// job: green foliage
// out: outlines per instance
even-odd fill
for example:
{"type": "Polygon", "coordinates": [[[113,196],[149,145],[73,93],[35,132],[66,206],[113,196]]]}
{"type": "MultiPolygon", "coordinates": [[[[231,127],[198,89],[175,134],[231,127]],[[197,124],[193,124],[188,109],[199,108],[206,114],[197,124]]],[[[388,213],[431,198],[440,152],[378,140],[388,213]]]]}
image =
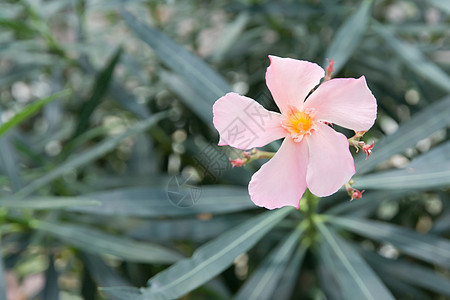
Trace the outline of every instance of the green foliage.
{"type": "MultiPolygon", "coordinates": [[[[6,299],[6,293],[20,292],[11,281],[24,282],[38,275],[45,278],[35,295],[20,296],[39,299],[180,299],[439,299],[450,296],[450,211],[449,72],[448,53],[450,16],[448,1],[262,1],[3,1],[0,5],[0,210],[0,299],[6,299]],[[263,79],[270,54],[312,61],[327,66],[326,58],[336,60],[334,77],[365,77],[379,105],[376,124],[364,137],[366,142],[376,141],[371,157],[354,153],[357,172],[352,186],[365,191],[362,199],[351,201],[344,191],[320,200],[306,195],[299,210],[284,208],[265,212],[251,202],[247,188],[248,180],[261,164],[258,160],[242,168],[231,168],[227,159],[238,154],[232,149],[216,146],[218,137],[211,120],[214,101],[232,89],[253,98],[269,109],[277,110],[263,79]]],[[[268,144],[267,149],[276,152],[278,143],[268,144]]]]}

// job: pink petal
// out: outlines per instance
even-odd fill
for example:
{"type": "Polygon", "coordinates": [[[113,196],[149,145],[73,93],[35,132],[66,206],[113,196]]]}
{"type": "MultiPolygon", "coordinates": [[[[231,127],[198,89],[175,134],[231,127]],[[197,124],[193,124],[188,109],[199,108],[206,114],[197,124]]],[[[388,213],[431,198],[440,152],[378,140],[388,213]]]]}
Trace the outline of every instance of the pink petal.
{"type": "Polygon", "coordinates": [[[315,86],[319,83],[321,78],[324,77],[324,71],[321,67],[314,63],[288,58],[282,58],[274,56],[269,56],[271,63],[266,72],[266,82],[271,93],[281,112],[284,113],[288,111],[289,106],[293,106],[298,108],[302,106],[306,97],[315,86]]]}
{"type": "Polygon", "coordinates": [[[287,206],[299,207],[300,200],[306,188],[306,168],[308,160],[308,149],[307,144],[303,142],[297,143],[288,137],[283,142],[280,148],[273,158],[265,164],[253,175],[249,184],[249,193],[252,200],[256,205],[271,209],[287,206]]]}
{"type": "Polygon", "coordinates": [[[219,131],[220,137],[219,146],[227,145],[244,150],[256,147],[261,147],[273,141],[284,137],[286,134],[280,124],[281,120],[281,115],[267,110],[253,99],[239,95],[235,93],[229,93],[217,100],[213,107],[213,121],[215,128],[219,131]]]}
{"type": "Polygon", "coordinates": [[[376,118],[377,110],[377,105],[376,100],[367,86],[364,75],[358,79],[350,78],[346,79],[340,78],[327,81],[320,85],[314,93],[312,93],[305,103],[305,108],[311,108],[315,110],[315,119],[332,123],[357,131],[366,131],[372,127],[376,118]]]}
{"type": "Polygon", "coordinates": [[[306,179],[308,187],[313,194],[321,197],[330,195],[336,192],[342,186],[351,179],[352,176],[356,173],[353,158],[349,150],[349,144],[347,138],[342,134],[337,132],[328,126],[321,123],[316,123],[316,129],[311,135],[306,138],[309,150],[309,162],[307,170],[307,175],[306,179]]]}

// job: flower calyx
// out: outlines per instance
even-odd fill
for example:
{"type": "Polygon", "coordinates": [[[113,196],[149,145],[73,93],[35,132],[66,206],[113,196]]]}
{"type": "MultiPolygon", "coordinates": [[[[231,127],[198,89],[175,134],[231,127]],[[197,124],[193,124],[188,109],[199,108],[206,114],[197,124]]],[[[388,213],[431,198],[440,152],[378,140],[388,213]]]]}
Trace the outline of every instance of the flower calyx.
{"type": "Polygon", "coordinates": [[[361,199],[363,194],[366,191],[364,190],[360,191],[352,187],[351,184],[353,184],[353,180],[350,180],[349,182],[345,184],[345,187],[347,192],[350,197],[350,201],[352,201],[356,199],[361,199]]]}
{"type": "Polygon", "coordinates": [[[374,145],[374,141],[370,144],[366,144],[364,141],[360,141],[361,137],[365,134],[365,131],[359,131],[354,133],[356,134],[352,137],[348,139],[349,143],[349,145],[355,147],[356,151],[357,154],[361,148],[363,152],[366,153],[366,159],[372,154],[372,150],[374,145]]]}

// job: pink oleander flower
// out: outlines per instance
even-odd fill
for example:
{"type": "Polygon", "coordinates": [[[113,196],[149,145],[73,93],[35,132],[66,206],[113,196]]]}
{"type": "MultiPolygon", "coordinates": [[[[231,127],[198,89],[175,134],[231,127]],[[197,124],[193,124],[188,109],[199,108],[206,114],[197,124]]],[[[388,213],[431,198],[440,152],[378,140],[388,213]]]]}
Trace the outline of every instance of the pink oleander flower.
{"type": "Polygon", "coordinates": [[[299,207],[300,200],[307,187],[314,194],[321,197],[333,194],[355,174],[355,169],[347,138],[327,125],[331,123],[357,131],[367,131],[373,124],[376,118],[377,108],[376,100],[368,88],[364,76],[358,79],[348,78],[331,79],[323,83],[310,95],[311,90],[318,85],[325,72],[319,65],[310,62],[273,56],[269,56],[271,63],[266,72],[266,82],[281,113],[268,111],[253,99],[233,93],[229,93],[217,100],[213,107],[214,118],[213,122],[220,135],[219,145],[227,145],[244,150],[263,146],[277,139],[285,138],[278,152],[253,175],[249,184],[249,193],[252,200],[256,205],[271,209],[287,206],[299,207]]]}

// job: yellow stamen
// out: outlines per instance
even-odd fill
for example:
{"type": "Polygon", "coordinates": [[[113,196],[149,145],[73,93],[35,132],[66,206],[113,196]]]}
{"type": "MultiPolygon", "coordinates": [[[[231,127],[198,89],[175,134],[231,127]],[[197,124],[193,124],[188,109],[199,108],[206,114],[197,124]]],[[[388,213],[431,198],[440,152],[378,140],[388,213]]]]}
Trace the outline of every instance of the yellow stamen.
{"type": "Polygon", "coordinates": [[[313,119],[310,113],[304,111],[300,111],[295,108],[291,108],[289,112],[284,116],[282,123],[282,127],[290,134],[293,139],[297,142],[301,141],[305,134],[311,134],[313,127],[313,119]]]}

